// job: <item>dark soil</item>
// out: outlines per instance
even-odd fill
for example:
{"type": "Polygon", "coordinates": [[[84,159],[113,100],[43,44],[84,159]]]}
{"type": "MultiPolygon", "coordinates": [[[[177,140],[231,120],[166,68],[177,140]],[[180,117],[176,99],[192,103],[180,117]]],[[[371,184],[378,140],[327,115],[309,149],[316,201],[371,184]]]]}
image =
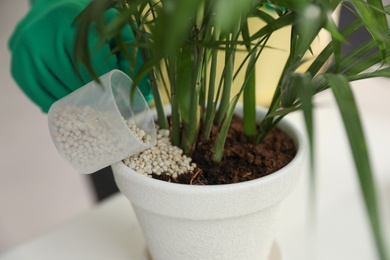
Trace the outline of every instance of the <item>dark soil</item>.
{"type": "Polygon", "coordinates": [[[243,123],[241,118],[234,116],[232,122],[227,138],[222,162],[218,164],[212,161],[211,156],[213,152],[213,142],[217,133],[216,127],[212,131],[212,136],[210,142],[206,143],[198,143],[195,150],[191,156],[193,160],[197,165],[197,169],[193,172],[181,175],[176,180],[164,174],[159,176],[153,175],[154,178],[177,183],[197,185],[206,185],[229,184],[247,181],[259,178],[270,174],[280,169],[289,163],[294,157],[296,153],[296,149],[292,140],[283,132],[277,128],[273,129],[262,144],[254,145],[247,140],[243,132],[243,123]]]}

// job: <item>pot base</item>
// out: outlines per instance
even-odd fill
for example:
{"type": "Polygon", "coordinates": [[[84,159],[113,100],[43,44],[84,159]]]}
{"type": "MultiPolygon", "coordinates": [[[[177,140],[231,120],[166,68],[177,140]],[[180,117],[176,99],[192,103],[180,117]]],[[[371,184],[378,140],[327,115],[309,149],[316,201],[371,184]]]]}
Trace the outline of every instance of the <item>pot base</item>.
{"type": "MultiPolygon", "coordinates": [[[[275,241],[272,246],[270,253],[269,260],[283,260],[283,257],[282,252],[280,248],[278,243],[275,241]]],[[[150,254],[146,248],[144,255],[139,259],[133,259],[136,260],[152,260],[152,258],[150,254]]]]}

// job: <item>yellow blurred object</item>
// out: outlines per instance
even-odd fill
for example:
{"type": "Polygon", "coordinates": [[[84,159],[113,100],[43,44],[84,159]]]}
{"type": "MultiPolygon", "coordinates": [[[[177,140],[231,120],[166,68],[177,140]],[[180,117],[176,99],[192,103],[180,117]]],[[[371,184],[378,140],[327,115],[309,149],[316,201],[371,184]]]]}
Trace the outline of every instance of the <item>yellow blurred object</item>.
{"type": "MultiPolygon", "coordinates": [[[[269,106],[271,101],[277,84],[282,72],[284,66],[289,54],[290,33],[291,29],[290,27],[285,27],[275,32],[270,38],[267,43],[267,47],[265,47],[256,64],[256,101],[257,105],[265,106],[269,106]]],[[[244,81],[245,73],[240,73],[235,81],[233,90],[234,94],[239,91],[244,81]]],[[[252,32],[260,29],[266,24],[258,19],[256,19],[256,22],[249,23],[249,30],[252,32]]],[[[235,63],[237,67],[244,58],[245,58],[246,54],[245,52],[237,52],[236,61],[235,63]]]]}
{"type": "MultiPolygon", "coordinates": [[[[258,61],[256,64],[256,104],[262,106],[268,107],[270,105],[275,90],[287,59],[288,58],[290,46],[291,26],[275,31],[266,44],[271,48],[265,48],[260,56],[258,61]]],[[[311,47],[312,47],[313,54],[308,52],[306,56],[307,61],[297,70],[301,72],[306,70],[314,60],[317,55],[327,46],[331,39],[330,35],[327,31],[322,30],[313,43],[311,47]]],[[[256,23],[250,23],[249,26],[250,31],[254,31],[258,30],[265,25],[265,23],[256,18],[256,23]]],[[[234,84],[234,93],[238,92],[244,80],[244,75],[242,72],[234,84]]],[[[340,11],[340,6],[334,12],[333,17],[337,24],[340,11]]],[[[237,53],[237,63],[245,58],[245,54],[237,53]]],[[[276,16],[276,12],[268,11],[270,15],[276,16]]]]}

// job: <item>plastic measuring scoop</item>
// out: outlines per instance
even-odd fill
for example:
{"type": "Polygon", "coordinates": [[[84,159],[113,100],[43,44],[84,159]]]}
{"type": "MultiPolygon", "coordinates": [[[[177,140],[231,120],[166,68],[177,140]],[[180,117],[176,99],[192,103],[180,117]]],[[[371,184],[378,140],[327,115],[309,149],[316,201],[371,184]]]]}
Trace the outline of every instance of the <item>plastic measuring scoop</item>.
{"type": "Polygon", "coordinates": [[[91,173],[122,160],[127,157],[140,152],[156,144],[156,130],[153,117],[147,103],[139,89],[132,86],[132,80],[124,73],[118,70],[112,70],[99,78],[101,84],[93,81],[80,88],[54,103],[51,107],[48,114],[48,123],[51,136],[57,149],[64,159],[77,171],[83,173],[91,173]]]}

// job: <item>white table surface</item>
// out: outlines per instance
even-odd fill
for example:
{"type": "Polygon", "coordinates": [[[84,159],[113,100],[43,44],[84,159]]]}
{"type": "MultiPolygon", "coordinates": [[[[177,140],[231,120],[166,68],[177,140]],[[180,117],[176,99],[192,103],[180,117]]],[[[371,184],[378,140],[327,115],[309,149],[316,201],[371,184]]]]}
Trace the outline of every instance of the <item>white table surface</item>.
{"type": "MultiPolygon", "coordinates": [[[[360,193],[356,174],[341,120],[330,92],[325,92],[316,98],[317,108],[315,114],[316,135],[317,189],[318,198],[317,209],[317,232],[315,238],[311,237],[307,240],[307,182],[308,170],[305,171],[295,191],[286,199],[279,229],[277,235],[277,242],[281,249],[285,260],[302,260],[310,248],[316,254],[309,259],[334,260],[365,260],[376,259],[375,250],[360,193]]],[[[42,236],[0,255],[0,260],[47,259],[129,259],[140,260],[146,259],[144,240],[129,202],[121,194],[112,197],[85,214],[42,236]]],[[[388,149],[390,145],[390,80],[381,78],[355,82],[353,88],[361,112],[378,188],[384,231],[387,237],[387,244],[390,249],[390,153],[388,149]]],[[[295,121],[304,132],[303,121],[299,112],[289,116],[290,120],[295,121]]]]}

